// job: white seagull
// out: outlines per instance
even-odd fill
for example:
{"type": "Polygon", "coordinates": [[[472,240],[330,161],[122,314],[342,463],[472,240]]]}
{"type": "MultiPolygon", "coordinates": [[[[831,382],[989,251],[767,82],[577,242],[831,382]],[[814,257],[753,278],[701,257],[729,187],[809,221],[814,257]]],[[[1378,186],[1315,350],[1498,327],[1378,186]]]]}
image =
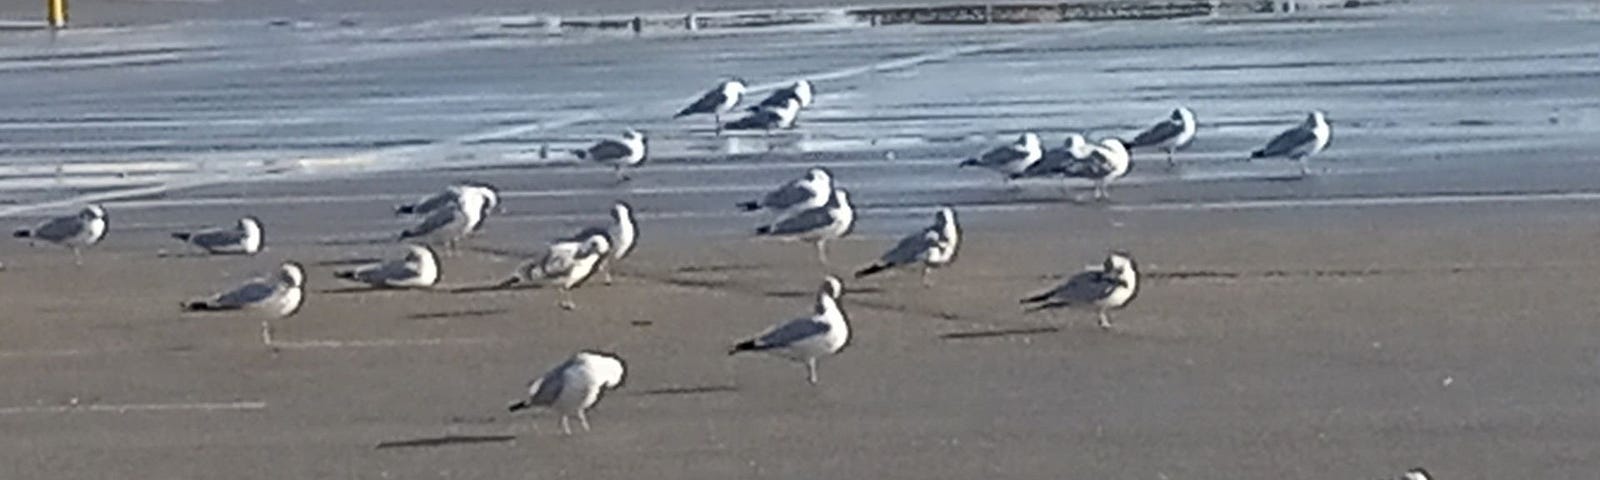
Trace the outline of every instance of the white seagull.
{"type": "Polygon", "coordinates": [[[742,80],[735,78],[721,83],[715,88],[707,92],[695,102],[675,114],[673,118],[679,118],[691,115],[708,113],[713,115],[716,131],[720,135],[722,127],[721,115],[734,109],[741,99],[747,88],[742,80]]]}
{"type": "Polygon", "coordinates": [[[560,424],[564,434],[571,435],[569,417],[576,417],[584,431],[590,430],[586,412],[600,401],[603,394],[622,385],[625,375],[625,365],[621,358],[614,354],[591,351],[582,351],[531,382],[527,387],[528,396],[509,405],[509,411],[513,412],[536,407],[548,408],[561,415],[560,424]]]}
{"type": "Polygon", "coordinates": [[[1099,326],[1108,329],[1112,327],[1107,311],[1124,308],[1138,295],[1138,276],[1136,263],[1130,255],[1124,252],[1112,252],[1099,269],[1090,269],[1075,275],[1054,289],[1023,299],[1021,303],[1029,305],[1028,312],[1066,307],[1086,309],[1092,309],[1098,312],[1099,326]]]}
{"type": "Polygon", "coordinates": [[[611,271],[615,263],[620,261],[631,253],[636,243],[638,233],[631,206],[624,202],[618,201],[613,206],[611,210],[612,223],[604,226],[595,226],[587,228],[565,240],[580,242],[595,235],[605,236],[610,244],[610,253],[601,261],[599,266],[600,272],[603,276],[603,283],[607,285],[612,284],[612,278],[611,271]]]}
{"type": "Polygon", "coordinates": [[[1088,142],[1083,135],[1076,133],[1070,133],[1066,138],[1061,147],[1048,149],[1043,152],[1040,160],[1032,165],[1023,173],[1022,177],[1041,177],[1066,174],[1068,168],[1074,164],[1088,159],[1096,147],[1088,142]]]}
{"type": "Polygon", "coordinates": [[[1091,148],[1088,155],[1083,159],[1064,165],[1062,172],[1065,177],[1090,179],[1095,181],[1094,198],[1098,200],[1108,200],[1107,188],[1110,182],[1126,175],[1131,166],[1131,156],[1120,140],[1113,138],[1106,138],[1098,145],[1091,148]]]}
{"type": "Polygon", "coordinates": [[[850,329],[846,316],[837,303],[843,292],[842,282],[831,276],[825,279],[818,292],[815,307],[812,315],[791,320],[776,326],[754,338],[737,344],[729,352],[729,356],[745,351],[762,352],[805,364],[809,383],[817,384],[817,359],[835,354],[845,347],[850,337],[850,329]]]}
{"type": "Polygon", "coordinates": [[[81,249],[99,243],[108,232],[108,219],[106,211],[99,205],[88,205],[73,215],[51,218],[31,228],[17,229],[12,235],[17,238],[25,239],[31,243],[44,242],[68,247],[73,251],[76,263],[82,265],[81,249]]]}
{"type": "Polygon", "coordinates": [[[429,288],[435,286],[441,277],[440,265],[436,254],[430,247],[423,245],[406,245],[406,255],[401,258],[379,262],[350,269],[335,271],[334,277],[379,288],[429,288]]]}
{"type": "Polygon", "coordinates": [[[582,240],[562,240],[550,244],[546,253],[541,259],[521,265],[512,277],[501,284],[502,287],[523,283],[529,283],[542,286],[551,285],[558,287],[561,291],[562,299],[558,304],[562,309],[571,310],[577,307],[570,297],[570,290],[579,286],[594,274],[611,250],[611,245],[606,234],[594,234],[582,240]]]}
{"type": "Polygon", "coordinates": [[[478,195],[462,195],[446,207],[435,209],[416,225],[401,232],[397,238],[402,241],[411,240],[425,242],[441,243],[453,250],[457,243],[468,235],[478,230],[489,210],[488,198],[478,195]]]}
{"type": "Polygon", "coordinates": [[[959,166],[963,167],[976,166],[992,170],[1005,175],[1008,180],[1023,176],[1029,167],[1041,159],[1043,153],[1038,135],[1032,132],[1025,132],[1015,142],[990,149],[979,156],[965,160],[959,166]]]}
{"type": "Polygon", "coordinates": [[[1307,162],[1308,158],[1322,151],[1327,145],[1331,136],[1331,127],[1326,121],[1323,111],[1312,111],[1302,123],[1281,133],[1275,137],[1263,148],[1251,153],[1251,159],[1282,157],[1299,162],[1301,177],[1307,176],[1309,172],[1307,162]]]}
{"type": "Polygon", "coordinates": [[[599,141],[586,149],[574,150],[573,154],[579,159],[592,161],[605,165],[612,165],[619,183],[630,179],[623,170],[640,164],[646,159],[648,142],[647,138],[640,132],[632,129],[627,129],[619,139],[607,139],[599,141]]]}
{"type": "Polygon", "coordinates": [[[822,206],[798,212],[773,224],[759,227],[755,232],[759,235],[782,238],[790,238],[813,242],[817,249],[819,259],[823,265],[827,266],[826,242],[831,239],[842,238],[851,232],[854,224],[855,216],[846,191],[842,189],[835,189],[829,201],[822,206]]]}
{"type": "Polygon", "coordinates": [[[750,111],[757,111],[764,107],[781,107],[789,99],[797,100],[801,109],[811,106],[813,102],[813,85],[809,80],[801,79],[787,87],[776,90],[756,105],[746,108],[750,111]]]}
{"type": "Polygon", "coordinates": [[[259,252],[263,245],[263,231],[258,218],[247,216],[238,220],[235,226],[227,227],[215,227],[189,232],[173,232],[171,237],[215,255],[253,255],[259,252]]]}
{"type": "Polygon", "coordinates": [[[829,173],[823,168],[810,168],[804,177],[790,181],[766,194],[758,200],[744,202],[737,205],[744,211],[768,210],[782,216],[823,206],[830,200],[833,189],[833,182],[829,173]]]}
{"type": "Polygon", "coordinates": [[[206,297],[184,301],[181,307],[186,311],[196,312],[213,311],[249,311],[258,312],[267,317],[262,320],[261,334],[264,345],[272,346],[272,332],[269,318],[287,318],[299,312],[305,301],[304,283],[305,279],[303,267],[296,262],[284,262],[274,275],[254,278],[232,289],[206,297]]]}
{"type": "Polygon", "coordinates": [[[958,249],[960,237],[959,229],[953,208],[945,206],[936,213],[934,223],[930,226],[904,237],[891,249],[882,255],[878,261],[856,272],[855,277],[860,279],[886,270],[921,263],[922,281],[925,287],[930,285],[929,274],[931,269],[946,266],[954,260],[958,249]]]}
{"type": "Polygon", "coordinates": [[[1169,166],[1175,165],[1173,157],[1176,150],[1184,148],[1194,140],[1197,126],[1193,112],[1185,107],[1180,107],[1171,112],[1168,118],[1155,124],[1137,135],[1126,145],[1128,149],[1135,150],[1151,148],[1166,151],[1169,166]]]}
{"type": "Polygon", "coordinates": [[[797,99],[790,98],[785,100],[779,106],[762,106],[757,110],[735,121],[729,122],[722,127],[726,130],[763,130],[769,133],[773,130],[789,129],[795,125],[801,106],[797,99]]]}
{"type": "Polygon", "coordinates": [[[487,210],[494,211],[499,210],[500,202],[498,189],[492,185],[474,182],[464,182],[453,185],[442,191],[421,199],[415,202],[400,205],[395,208],[396,215],[404,215],[425,216],[435,211],[461,202],[462,197],[477,196],[482,200],[487,210]]]}
{"type": "Polygon", "coordinates": [[[1396,480],[1432,480],[1431,474],[1425,469],[1420,467],[1416,467],[1409,470],[1396,480]]]}

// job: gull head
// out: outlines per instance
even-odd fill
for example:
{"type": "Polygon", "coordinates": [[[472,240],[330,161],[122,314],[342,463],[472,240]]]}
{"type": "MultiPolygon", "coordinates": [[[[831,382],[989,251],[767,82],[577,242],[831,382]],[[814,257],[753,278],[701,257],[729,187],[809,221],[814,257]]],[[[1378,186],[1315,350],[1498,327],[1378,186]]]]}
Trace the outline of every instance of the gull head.
{"type": "Polygon", "coordinates": [[[83,208],[78,214],[79,218],[86,220],[104,219],[107,215],[103,207],[97,204],[92,204],[83,208]]]}
{"type": "Polygon", "coordinates": [[[1101,141],[1101,148],[1116,156],[1127,157],[1128,153],[1124,142],[1117,138],[1106,138],[1101,141]]]}
{"type": "Polygon", "coordinates": [[[622,137],[629,142],[638,142],[643,143],[645,140],[644,134],[639,131],[631,128],[624,131],[622,137]]]}
{"type": "Polygon", "coordinates": [[[720,87],[724,95],[729,96],[742,96],[746,91],[747,88],[743,78],[735,77],[726,81],[720,87]]]}
{"type": "Polygon", "coordinates": [[[813,99],[813,85],[809,80],[801,79],[796,82],[791,88],[802,107],[811,105],[813,99]]]}
{"type": "Polygon", "coordinates": [[[819,293],[820,293],[836,300],[844,294],[842,282],[837,278],[831,275],[826,277],[819,287],[819,293]]]}
{"type": "Polygon", "coordinates": [[[826,184],[831,184],[831,175],[824,169],[819,167],[817,168],[812,168],[807,171],[806,177],[807,181],[814,182],[820,182],[826,184]]]}
{"type": "Polygon", "coordinates": [[[603,255],[609,253],[611,248],[610,242],[605,235],[595,234],[587,238],[584,243],[584,247],[587,253],[591,255],[603,255]]]}
{"type": "Polygon", "coordinates": [[[434,251],[429,246],[414,244],[407,244],[407,254],[404,260],[409,263],[417,262],[430,264],[435,263],[436,255],[434,251]]]}
{"type": "Polygon", "coordinates": [[[1035,150],[1040,148],[1041,143],[1037,134],[1032,132],[1025,132],[1019,137],[1018,142],[1021,145],[1030,150],[1035,150]]]}
{"type": "Polygon", "coordinates": [[[615,353],[592,349],[581,351],[574,355],[573,362],[588,365],[604,389],[613,389],[621,387],[625,380],[626,365],[622,358],[615,353]]]}
{"type": "Polygon", "coordinates": [[[1116,250],[1109,253],[1106,259],[1103,267],[1105,272],[1120,275],[1136,272],[1135,261],[1131,254],[1125,251],[1116,250]]]}
{"type": "Polygon", "coordinates": [[[618,201],[612,206],[611,213],[612,217],[615,221],[622,222],[627,220],[631,220],[631,206],[625,202],[618,201]]]}
{"type": "Polygon", "coordinates": [[[1084,135],[1077,133],[1072,133],[1067,135],[1064,145],[1068,150],[1074,153],[1080,153],[1090,148],[1087,140],[1084,135]]]}
{"type": "Polygon", "coordinates": [[[1409,469],[1402,477],[1403,480],[1432,480],[1431,476],[1427,470],[1420,467],[1409,469]]]}
{"type": "Polygon", "coordinates": [[[294,262],[286,262],[280,266],[279,275],[279,279],[293,288],[298,288],[303,287],[305,278],[303,267],[299,264],[294,262]]]}
{"type": "Polygon", "coordinates": [[[1172,112],[1170,121],[1184,123],[1194,123],[1194,115],[1192,111],[1186,107],[1179,107],[1172,112]]]}
{"type": "Polygon", "coordinates": [[[956,224],[955,211],[951,206],[943,205],[936,214],[936,225],[941,227],[956,224]]]}
{"type": "Polygon", "coordinates": [[[1318,110],[1313,110],[1307,115],[1306,123],[1313,126],[1320,125],[1325,125],[1326,123],[1325,112],[1318,110]]]}
{"type": "Polygon", "coordinates": [[[830,200],[839,206],[850,206],[847,191],[843,189],[834,189],[832,198],[830,200]]]}
{"type": "Polygon", "coordinates": [[[482,201],[482,208],[484,212],[495,211],[499,211],[500,201],[499,193],[497,188],[486,183],[468,182],[460,184],[460,196],[467,196],[471,195],[476,196],[482,201]]]}

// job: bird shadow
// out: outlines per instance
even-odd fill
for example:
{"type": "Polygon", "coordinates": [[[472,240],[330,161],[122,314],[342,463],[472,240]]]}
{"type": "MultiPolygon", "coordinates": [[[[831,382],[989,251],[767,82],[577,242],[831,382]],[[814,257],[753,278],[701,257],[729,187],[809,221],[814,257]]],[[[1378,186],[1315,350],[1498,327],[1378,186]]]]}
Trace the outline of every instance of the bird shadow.
{"type": "Polygon", "coordinates": [[[679,267],[676,271],[678,273],[718,273],[729,272],[752,271],[763,269],[765,267],[761,265],[751,264],[720,264],[716,265],[699,265],[679,267]]]}
{"type": "Polygon", "coordinates": [[[428,320],[460,318],[488,317],[505,313],[510,310],[504,309],[477,309],[475,310],[459,310],[435,312],[429,312],[409,314],[405,318],[412,320],[428,320]]]}
{"type": "MultiPolygon", "coordinates": [[[[798,298],[809,297],[816,294],[818,290],[812,289],[805,290],[775,290],[763,292],[765,296],[776,298],[798,298]]],[[[883,294],[886,290],[880,287],[851,287],[844,290],[845,297],[857,295],[862,295],[871,296],[883,294]]]]}
{"type": "Polygon", "coordinates": [[[1055,333],[1060,331],[1060,327],[1032,327],[1022,328],[985,330],[962,332],[955,332],[940,334],[939,337],[945,340],[965,340],[1004,337],[1019,336],[1026,336],[1055,333]]]}
{"type": "Polygon", "coordinates": [[[157,254],[157,258],[164,259],[178,259],[201,258],[209,256],[208,254],[201,252],[162,252],[157,254]]]}
{"type": "Polygon", "coordinates": [[[516,437],[512,435],[447,435],[443,436],[389,441],[380,442],[375,449],[411,448],[421,448],[460,445],[467,445],[497,443],[506,443],[514,441],[516,437]]]}
{"type": "Polygon", "coordinates": [[[727,393],[731,393],[739,391],[738,387],[734,385],[704,385],[702,386],[663,387],[640,391],[633,394],[639,396],[693,395],[727,393]]]}
{"type": "Polygon", "coordinates": [[[531,290],[541,289],[541,285],[525,283],[513,284],[496,283],[492,284],[487,284],[469,285],[440,290],[445,293],[458,295],[465,294],[471,294],[497,292],[531,290]]]}
{"type": "Polygon", "coordinates": [[[384,261],[384,259],[378,258],[352,258],[348,259],[340,259],[319,261],[314,263],[314,265],[325,267],[329,267],[350,266],[372,264],[384,261]]]}
{"type": "Polygon", "coordinates": [[[375,245],[392,243],[397,240],[392,237],[383,237],[379,238],[360,238],[330,239],[320,240],[314,243],[323,246],[342,246],[365,245],[375,245]]]}
{"type": "Polygon", "coordinates": [[[539,253],[514,250],[510,249],[479,246],[465,246],[462,250],[494,257],[518,259],[533,257],[540,255],[539,253]]]}

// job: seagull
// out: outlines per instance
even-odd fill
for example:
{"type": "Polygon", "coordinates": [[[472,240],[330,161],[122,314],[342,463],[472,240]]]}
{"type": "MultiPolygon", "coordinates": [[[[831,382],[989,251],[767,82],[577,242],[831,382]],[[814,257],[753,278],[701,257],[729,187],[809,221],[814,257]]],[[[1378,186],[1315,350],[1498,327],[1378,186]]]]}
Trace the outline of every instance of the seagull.
{"type": "Polygon", "coordinates": [[[1252,152],[1250,159],[1282,157],[1300,162],[1301,177],[1308,175],[1307,159],[1323,150],[1328,144],[1331,134],[1331,126],[1326,122],[1324,111],[1312,111],[1302,123],[1281,133],[1275,137],[1263,148],[1252,152]]]}
{"type": "MultiPolygon", "coordinates": [[[[207,297],[190,300],[182,303],[183,310],[192,312],[213,311],[251,311],[258,312],[270,318],[287,318],[299,312],[305,301],[304,283],[305,279],[303,266],[294,262],[284,262],[274,275],[254,278],[230,290],[207,297]]],[[[268,319],[263,319],[261,332],[263,344],[272,346],[272,331],[268,319]]]]}
{"type": "Polygon", "coordinates": [[[837,303],[843,292],[843,285],[837,278],[830,276],[825,279],[818,292],[814,311],[812,315],[791,320],[776,326],[754,338],[737,344],[729,352],[729,356],[742,352],[762,352],[806,364],[809,384],[818,384],[816,369],[817,359],[837,353],[847,345],[850,335],[850,329],[846,316],[837,303]]]}
{"type": "Polygon", "coordinates": [[[637,130],[627,129],[620,139],[607,139],[599,141],[586,149],[574,150],[573,154],[581,160],[589,160],[599,163],[613,165],[618,183],[631,179],[623,172],[623,168],[637,166],[646,159],[648,141],[644,135],[637,130]]]}
{"type": "Polygon", "coordinates": [[[1090,144],[1082,134],[1072,133],[1067,136],[1062,146],[1043,151],[1040,160],[1029,166],[1020,177],[1040,177],[1065,174],[1070,165],[1088,159],[1096,146],[1090,144]]]}
{"type": "Polygon", "coordinates": [[[859,279],[890,269],[920,263],[922,267],[922,279],[924,286],[931,286],[929,275],[931,269],[946,266],[954,260],[959,244],[959,229],[953,208],[946,206],[938,210],[932,225],[902,238],[892,249],[882,255],[878,261],[856,272],[855,277],[859,279]]]}
{"type": "Polygon", "coordinates": [[[1021,303],[1029,305],[1028,312],[1065,307],[1094,309],[1099,313],[1099,327],[1106,329],[1112,328],[1107,311],[1126,307],[1138,294],[1138,275],[1135,260],[1127,252],[1112,252],[1106,259],[1101,268],[1087,270],[1071,277],[1064,283],[1049,291],[1023,299],[1021,303]]]}
{"type": "Polygon", "coordinates": [[[1082,178],[1095,180],[1094,198],[1098,200],[1108,200],[1107,185],[1112,181],[1126,175],[1131,166],[1131,156],[1120,140],[1113,138],[1106,138],[1097,147],[1093,145],[1085,159],[1064,165],[1063,175],[1070,178],[1082,178]]]}
{"type": "Polygon", "coordinates": [[[610,225],[589,227],[566,239],[568,241],[580,242],[592,236],[599,235],[604,236],[611,245],[610,253],[601,261],[598,267],[603,277],[603,283],[607,285],[612,284],[611,267],[617,262],[629,255],[634,248],[637,237],[637,227],[632,215],[632,207],[624,202],[618,201],[612,206],[611,215],[613,221],[610,225]]]}
{"type": "MultiPolygon", "coordinates": [[[[488,184],[472,182],[464,182],[449,187],[443,191],[424,198],[414,203],[400,205],[395,208],[396,215],[426,216],[439,210],[466,202],[474,202],[470,197],[476,197],[484,206],[482,216],[487,218],[487,212],[494,211],[500,211],[500,196],[497,188],[488,184]]],[[[473,228],[474,233],[482,228],[484,218],[479,221],[473,228]]]]}
{"type": "Polygon", "coordinates": [[[747,88],[742,80],[735,78],[721,83],[715,88],[707,92],[695,102],[675,114],[673,118],[679,118],[691,115],[708,113],[713,114],[717,134],[721,135],[722,127],[721,115],[732,110],[740,101],[747,88]]]}
{"type": "Polygon", "coordinates": [[[990,149],[978,157],[967,159],[960,164],[961,167],[974,166],[990,169],[1005,175],[1009,179],[1020,177],[1026,172],[1028,168],[1041,159],[1042,155],[1040,140],[1036,133],[1029,132],[1021,134],[1015,142],[990,149]]]}
{"type": "Polygon", "coordinates": [[[1416,467],[1409,470],[1401,476],[1398,480],[1432,480],[1431,474],[1425,469],[1420,467],[1416,467]]]}
{"type": "Polygon", "coordinates": [[[762,106],[752,113],[735,121],[726,123],[722,128],[726,130],[763,130],[769,132],[776,130],[788,129],[794,126],[802,104],[796,99],[790,98],[785,100],[778,106],[762,106]]]}
{"type": "Polygon", "coordinates": [[[1169,166],[1175,166],[1173,156],[1176,150],[1186,147],[1195,137],[1197,124],[1193,112],[1185,107],[1179,107],[1171,112],[1168,118],[1152,126],[1135,136],[1133,140],[1127,143],[1127,149],[1134,150],[1148,148],[1162,149],[1166,152],[1169,166]]]}
{"type": "Polygon", "coordinates": [[[411,240],[443,243],[447,249],[453,250],[456,243],[478,229],[489,209],[488,199],[480,195],[461,195],[447,208],[436,208],[418,224],[401,232],[397,239],[402,241],[411,240]]]}
{"type": "Polygon", "coordinates": [[[621,358],[614,354],[595,351],[581,351],[531,382],[527,387],[528,397],[509,404],[509,411],[513,412],[536,407],[548,408],[561,414],[560,424],[564,434],[572,435],[568,417],[576,416],[584,431],[591,430],[585,412],[598,403],[603,394],[622,385],[625,375],[625,365],[621,358]]]}
{"type": "Polygon", "coordinates": [[[17,229],[12,236],[21,239],[26,239],[31,243],[41,241],[71,248],[74,254],[76,264],[82,265],[81,249],[94,245],[104,239],[108,229],[108,219],[106,211],[99,205],[88,205],[74,215],[56,217],[45,221],[31,228],[17,229]]]}
{"type": "Polygon", "coordinates": [[[810,168],[804,177],[793,180],[766,194],[760,200],[743,202],[738,205],[743,211],[755,211],[765,209],[783,216],[793,213],[823,206],[830,200],[833,184],[830,174],[823,168],[810,168]]]}
{"type": "Polygon", "coordinates": [[[787,99],[796,99],[802,109],[811,106],[813,101],[813,86],[810,81],[802,79],[787,87],[776,90],[758,104],[747,108],[748,111],[759,111],[763,107],[782,107],[787,99]]]}
{"type": "Polygon", "coordinates": [[[437,284],[441,277],[440,265],[436,254],[430,247],[423,245],[406,245],[407,253],[403,258],[380,262],[335,272],[334,276],[341,279],[365,284],[379,288],[430,288],[437,284]]]}
{"type": "Polygon", "coordinates": [[[216,227],[190,232],[173,232],[170,237],[199,248],[211,254],[222,255],[254,255],[262,249],[263,233],[259,220],[251,215],[238,219],[234,227],[216,227]]]}
{"type": "Polygon", "coordinates": [[[822,206],[798,212],[773,224],[759,227],[755,232],[759,235],[784,238],[793,238],[813,242],[816,246],[819,259],[825,267],[828,263],[826,255],[826,242],[831,239],[841,238],[849,234],[853,227],[855,216],[846,191],[842,189],[835,189],[829,201],[822,206]]]}
{"type": "Polygon", "coordinates": [[[571,310],[577,308],[570,297],[570,290],[579,286],[596,272],[600,264],[611,249],[611,243],[604,234],[594,234],[580,241],[563,240],[552,243],[548,248],[547,253],[539,260],[527,263],[519,267],[513,277],[503,282],[500,286],[508,286],[520,283],[528,283],[557,286],[561,291],[562,299],[557,305],[564,309],[571,310]]]}

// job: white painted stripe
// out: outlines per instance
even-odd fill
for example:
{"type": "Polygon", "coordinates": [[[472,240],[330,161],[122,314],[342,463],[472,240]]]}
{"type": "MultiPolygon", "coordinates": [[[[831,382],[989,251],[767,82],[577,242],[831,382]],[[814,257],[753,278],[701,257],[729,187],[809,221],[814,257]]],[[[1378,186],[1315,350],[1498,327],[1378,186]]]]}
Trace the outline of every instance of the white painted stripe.
{"type": "Polygon", "coordinates": [[[1137,212],[1144,211],[1211,211],[1310,208],[1339,208],[1393,206],[1476,204],[1495,203],[1600,202],[1600,192],[1567,192],[1560,193],[1476,194],[1469,193],[1457,194],[1383,196],[1378,197],[1330,198],[1201,202],[1162,203],[1141,205],[1115,205],[1108,207],[1115,211],[1137,212]]]}
{"type": "Polygon", "coordinates": [[[226,411],[256,411],[266,409],[267,403],[258,401],[242,401],[237,402],[170,403],[162,404],[96,404],[0,407],[0,415],[52,414],[63,413],[116,413],[120,414],[138,412],[172,412],[195,411],[203,412],[226,411]]]}
{"type": "Polygon", "coordinates": [[[470,337],[467,338],[394,339],[350,340],[313,340],[291,341],[274,341],[271,346],[281,349],[305,350],[310,349],[376,348],[446,346],[479,345],[502,343],[508,342],[505,338],[495,337],[470,337]]]}

